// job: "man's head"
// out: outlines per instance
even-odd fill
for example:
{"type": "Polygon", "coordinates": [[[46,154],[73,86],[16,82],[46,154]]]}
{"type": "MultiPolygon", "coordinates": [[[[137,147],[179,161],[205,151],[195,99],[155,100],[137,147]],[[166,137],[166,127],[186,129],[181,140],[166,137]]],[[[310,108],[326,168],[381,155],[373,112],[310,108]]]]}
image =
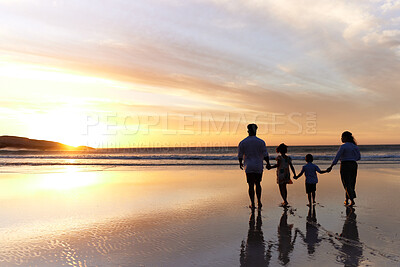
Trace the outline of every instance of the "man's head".
{"type": "Polygon", "coordinates": [[[247,127],[249,136],[255,136],[256,134],[256,130],[257,132],[258,126],[255,124],[248,124],[248,126],[247,127]]]}

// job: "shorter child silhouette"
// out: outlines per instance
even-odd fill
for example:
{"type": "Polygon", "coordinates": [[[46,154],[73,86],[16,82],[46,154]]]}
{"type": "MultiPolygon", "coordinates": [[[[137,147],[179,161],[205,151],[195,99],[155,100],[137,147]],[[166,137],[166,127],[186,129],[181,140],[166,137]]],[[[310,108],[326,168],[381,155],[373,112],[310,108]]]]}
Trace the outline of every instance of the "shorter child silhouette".
{"type": "Polygon", "coordinates": [[[293,178],[297,180],[300,177],[305,173],[306,178],[305,185],[309,203],[308,206],[311,206],[311,204],[315,205],[316,203],[315,199],[316,189],[316,185],[318,182],[318,178],[316,172],[320,173],[321,174],[328,172],[327,170],[321,171],[319,167],[311,162],[313,162],[313,157],[311,154],[307,154],[305,157],[307,164],[303,166],[301,171],[298,175],[293,178]],[[311,203],[311,199],[312,197],[312,201],[311,203]]]}

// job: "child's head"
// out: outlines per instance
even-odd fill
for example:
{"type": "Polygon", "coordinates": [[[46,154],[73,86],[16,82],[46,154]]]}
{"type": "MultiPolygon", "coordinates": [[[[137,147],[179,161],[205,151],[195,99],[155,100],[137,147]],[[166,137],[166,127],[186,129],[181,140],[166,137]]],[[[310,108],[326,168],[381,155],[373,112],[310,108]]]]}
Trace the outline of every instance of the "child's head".
{"type": "Polygon", "coordinates": [[[305,156],[305,160],[308,164],[309,163],[313,162],[313,158],[312,154],[308,154],[305,156]]]}
{"type": "Polygon", "coordinates": [[[278,153],[285,154],[287,153],[287,148],[288,146],[283,143],[282,143],[276,148],[276,152],[278,153]]]}

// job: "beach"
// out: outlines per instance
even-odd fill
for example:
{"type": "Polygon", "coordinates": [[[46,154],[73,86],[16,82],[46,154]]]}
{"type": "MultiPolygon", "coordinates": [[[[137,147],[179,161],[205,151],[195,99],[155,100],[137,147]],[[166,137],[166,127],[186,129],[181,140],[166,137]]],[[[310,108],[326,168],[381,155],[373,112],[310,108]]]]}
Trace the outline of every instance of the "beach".
{"type": "MultiPolygon", "coordinates": [[[[21,168],[3,166],[0,175],[0,266],[255,266],[323,266],[398,266],[400,262],[400,243],[398,227],[400,221],[398,195],[400,187],[400,168],[393,164],[360,164],[356,189],[358,196],[354,210],[343,206],[344,192],[340,180],[338,166],[329,174],[319,175],[315,211],[309,215],[303,177],[288,186],[289,208],[279,207],[281,200],[276,183],[275,171],[265,171],[263,178],[262,210],[252,213],[248,206],[247,186],[244,173],[236,166],[122,166],[110,168],[71,166],[25,166],[21,168]]],[[[301,166],[295,166],[298,173],[301,166]]]]}

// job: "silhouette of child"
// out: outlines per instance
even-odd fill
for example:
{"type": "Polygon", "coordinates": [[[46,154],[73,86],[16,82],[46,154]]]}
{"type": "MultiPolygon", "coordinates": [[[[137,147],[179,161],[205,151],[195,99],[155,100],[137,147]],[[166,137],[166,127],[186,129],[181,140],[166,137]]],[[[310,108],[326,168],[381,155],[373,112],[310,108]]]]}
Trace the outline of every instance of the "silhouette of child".
{"type": "Polygon", "coordinates": [[[292,171],[294,176],[296,176],[295,170],[292,164],[292,159],[288,156],[286,155],[287,151],[287,146],[283,143],[276,148],[276,152],[281,154],[276,158],[277,164],[270,167],[271,168],[277,168],[277,183],[279,186],[280,193],[284,202],[283,201],[282,206],[286,206],[288,205],[287,198],[287,184],[291,184],[293,183],[290,178],[290,173],[289,166],[292,171]]]}
{"type": "Polygon", "coordinates": [[[306,160],[307,164],[303,166],[301,172],[296,176],[293,178],[297,180],[300,177],[305,173],[306,178],[305,185],[309,203],[307,206],[311,206],[311,204],[316,204],[315,198],[316,190],[316,185],[318,182],[318,178],[316,172],[320,173],[321,174],[328,172],[327,170],[321,171],[319,167],[311,162],[313,162],[313,157],[310,153],[305,156],[305,162],[306,160]],[[312,201],[311,203],[311,199],[312,197],[312,201]]]}

